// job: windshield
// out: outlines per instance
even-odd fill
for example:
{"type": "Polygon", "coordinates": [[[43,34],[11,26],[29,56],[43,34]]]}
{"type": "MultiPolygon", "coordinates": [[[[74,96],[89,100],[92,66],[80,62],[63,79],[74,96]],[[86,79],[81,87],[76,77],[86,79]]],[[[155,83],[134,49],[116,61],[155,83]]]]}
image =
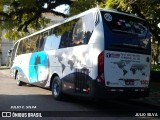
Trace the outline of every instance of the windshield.
{"type": "Polygon", "coordinates": [[[123,48],[126,50],[138,48],[138,50],[139,52],[144,51],[146,51],[150,49],[150,44],[149,33],[147,25],[145,21],[136,17],[134,17],[124,14],[117,13],[111,12],[101,11],[102,19],[103,19],[104,29],[105,39],[106,43],[105,44],[108,49],[123,48]]]}
{"type": "Polygon", "coordinates": [[[145,37],[148,31],[146,22],[145,22],[142,20],[135,18],[129,16],[116,13],[110,13],[104,12],[103,14],[105,21],[108,26],[112,31],[113,32],[128,34],[133,34],[137,35],[141,37],[145,37]]]}

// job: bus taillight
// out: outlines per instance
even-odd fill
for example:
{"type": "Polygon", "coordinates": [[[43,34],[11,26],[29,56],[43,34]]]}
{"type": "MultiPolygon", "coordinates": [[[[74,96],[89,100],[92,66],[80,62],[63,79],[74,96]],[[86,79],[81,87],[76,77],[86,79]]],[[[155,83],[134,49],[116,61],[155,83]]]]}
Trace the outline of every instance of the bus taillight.
{"type": "Polygon", "coordinates": [[[103,51],[99,54],[98,59],[98,73],[97,82],[103,85],[105,85],[104,74],[104,51],[103,51]]]}

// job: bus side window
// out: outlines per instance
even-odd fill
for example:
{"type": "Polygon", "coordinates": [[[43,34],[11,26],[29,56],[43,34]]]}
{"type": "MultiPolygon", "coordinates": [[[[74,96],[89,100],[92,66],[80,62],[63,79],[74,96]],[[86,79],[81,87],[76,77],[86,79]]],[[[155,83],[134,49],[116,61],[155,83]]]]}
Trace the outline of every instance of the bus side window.
{"type": "Polygon", "coordinates": [[[37,52],[38,50],[39,39],[39,35],[40,34],[36,35],[30,38],[32,39],[30,40],[31,42],[30,51],[33,52],[37,52]]]}
{"type": "Polygon", "coordinates": [[[17,55],[19,55],[23,53],[23,40],[21,40],[18,46],[17,55]]]}
{"type": "Polygon", "coordinates": [[[12,63],[16,55],[17,45],[18,47],[18,41],[14,46],[11,57],[11,63],[12,63]]]}
{"type": "Polygon", "coordinates": [[[73,46],[81,45],[86,44],[88,44],[89,40],[94,29],[94,23],[93,14],[88,14],[80,18],[77,22],[74,27],[73,32],[72,38],[73,38],[72,42],[73,46]]]}
{"type": "Polygon", "coordinates": [[[72,44],[72,36],[71,31],[73,31],[73,26],[75,23],[75,21],[72,21],[68,22],[56,28],[60,31],[57,32],[60,34],[58,34],[60,38],[60,43],[59,48],[73,47],[72,46],[71,42],[72,44]]]}
{"type": "Polygon", "coordinates": [[[29,39],[25,39],[23,42],[26,44],[23,44],[23,54],[30,53],[30,46],[31,48],[30,40],[29,39]]]}
{"type": "Polygon", "coordinates": [[[68,47],[68,38],[67,40],[68,36],[68,32],[64,32],[62,36],[61,37],[59,48],[63,48],[68,47]]]}
{"type": "Polygon", "coordinates": [[[72,47],[73,46],[72,43],[72,37],[73,31],[74,30],[68,32],[68,47],[72,47]]]}
{"type": "Polygon", "coordinates": [[[60,40],[61,36],[59,35],[58,34],[56,28],[53,28],[49,30],[49,34],[47,38],[46,37],[45,48],[47,50],[55,50],[59,48],[60,40]]]}
{"type": "Polygon", "coordinates": [[[73,37],[72,35],[73,39],[72,42],[73,46],[74,46],[78,45],[83,44],[83,26],[82,19],[79,19],[77,23],[75,25],[73,31],[73,37]]]}
{"type": "Polygon", "coordinates": [[[43,50],[45,51],[46,50],[50,50],[52,48],[50,47],[52,43],[51,43],[50,39],[51,40],[49,36],[48,37],[48,33],[50,32],[46,31],[42,33],[44,34],[43,35],[40,41],[41,46],[43,46],[43,50]]]}
{"type": "Polygon", "coordinates": [[[41,34],[39,38],[39,44],[38,51],[43,51],[44,50],[45,40],[43,36],[43,34],[41,34]]]}

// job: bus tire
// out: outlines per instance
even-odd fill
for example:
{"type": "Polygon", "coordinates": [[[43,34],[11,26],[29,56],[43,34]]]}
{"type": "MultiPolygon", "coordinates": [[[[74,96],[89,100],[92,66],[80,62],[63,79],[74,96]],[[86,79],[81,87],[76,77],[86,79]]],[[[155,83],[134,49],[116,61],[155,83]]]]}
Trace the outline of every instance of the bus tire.
{"type": "Polygon", "coordinates": [[[18,71],[16,74],[16,82],[18,86],[22,86],[23,83],[22,82],[21,80],[20,82],[19,73],[18,71]]]}
{"type": "Polygon", "coordinates": [[[52,84],[52,94],[55,100],[61,100],[62,98],[62,93],[63,95],[62,90],[62,83],[59,77],[57,76],[55,77],[54,78],[52,84]]]}

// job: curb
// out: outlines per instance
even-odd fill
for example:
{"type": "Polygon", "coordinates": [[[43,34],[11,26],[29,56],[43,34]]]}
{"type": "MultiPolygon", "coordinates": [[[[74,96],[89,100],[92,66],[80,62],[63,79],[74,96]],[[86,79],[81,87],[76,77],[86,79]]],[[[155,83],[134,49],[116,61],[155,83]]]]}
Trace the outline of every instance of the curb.
{"type": "Polygon", "coordinates": [[[10,67],[4,66],[0,66],[0,70],[10,69],[10,67]]]}

